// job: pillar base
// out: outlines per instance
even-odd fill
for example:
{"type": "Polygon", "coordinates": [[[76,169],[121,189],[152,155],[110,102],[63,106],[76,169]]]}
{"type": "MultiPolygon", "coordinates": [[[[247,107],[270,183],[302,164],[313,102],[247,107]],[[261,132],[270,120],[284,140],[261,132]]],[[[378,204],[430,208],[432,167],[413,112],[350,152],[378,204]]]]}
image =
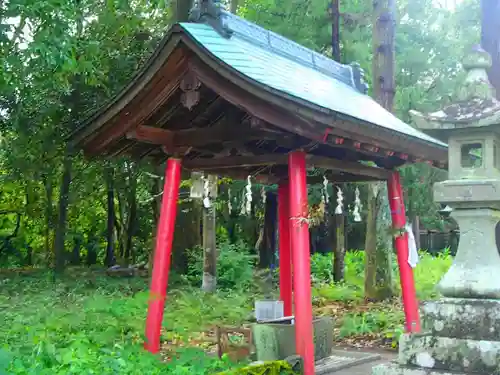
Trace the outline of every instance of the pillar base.
{"type": "Polygon", "coordinates": [[[500,301],[492,300],[445,299],[435,302],[428,302],[423,305],[423,334],[406,334],[401,337],[399,354],[397,361],[388,365],[373,367],[372,375],[424,375],[496,374],[500,369],[500,337],[497,332],[500,327],[500,301]]]}
{"type": "Polygon", "coordinates": [[[453,298],[500,299],[500,279],[498,275],[500,268],[500,255],[496,244],[495,231],[496,226],[500,219],[500,210],[487,209],[457,209],[452,212],[452,216],[458,223],[460,230],[460,241],[454,263],[439,283],[437,287],[443,296],[453,298]]]}

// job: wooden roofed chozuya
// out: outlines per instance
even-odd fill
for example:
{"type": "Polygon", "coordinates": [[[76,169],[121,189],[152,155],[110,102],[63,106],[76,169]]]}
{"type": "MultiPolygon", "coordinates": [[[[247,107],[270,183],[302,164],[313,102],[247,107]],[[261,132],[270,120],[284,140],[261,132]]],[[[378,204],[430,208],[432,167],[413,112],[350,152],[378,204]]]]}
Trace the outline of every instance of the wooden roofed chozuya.
{"type": "MultiPolygon", "coordinates": [[[[405,224],[405,213],[399,176],[395,168],[409,162],[421,161],[444,167],[447,160],[447,146],[399,120],[367,96],[362,70],[355,65],[342,65],[269,31],[224,11],[213,1],[200,1],[191,13],[191,22],[173,25],[145,66],[119,95],[85,121],[72,136],[72,143],[90,156],[108,156],[128,155],[133,158],[149,158],[156,162],[167,161],[162,207],[157,236],[146,330],[146,348],[152,352],[159,351],[160,332],[167,286],[181,167],[236,178],[256,177],[267,183],[279,183],[280,228],[290,230],[290,236],[280,235],[280,296],[284,301],[286,314],[295,314],[297,353],[303,358],[306,375],[314,374],[314,360],[307,209],[306,168],[314,166],[329,170],[329,178],[335,182],[363,180],[388,180],[393,224],[401,229],[405,224]],[[291,272],[293,271],[293,308],[291,272]]],[[[396,240],[408,330],[418,330],[419,326],[412,271],[406,261],[408,254],[407,237],[402,236],[396,240]]]]}

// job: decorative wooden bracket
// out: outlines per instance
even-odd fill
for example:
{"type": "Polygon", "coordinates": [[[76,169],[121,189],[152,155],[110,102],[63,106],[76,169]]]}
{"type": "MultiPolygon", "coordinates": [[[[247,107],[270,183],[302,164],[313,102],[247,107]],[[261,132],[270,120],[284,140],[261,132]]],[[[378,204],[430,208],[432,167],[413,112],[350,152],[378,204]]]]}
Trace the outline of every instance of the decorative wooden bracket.
{"type": "Polygon", "coordinates": [[[181,96],[181,104],[185,107],[190,111],[199,103],[200,97],[199,89],[201,85],[201,83],[198,79],[192,72],[188,72],[181,80],[180,84],[180,88],[183,92],[181,96]]]}

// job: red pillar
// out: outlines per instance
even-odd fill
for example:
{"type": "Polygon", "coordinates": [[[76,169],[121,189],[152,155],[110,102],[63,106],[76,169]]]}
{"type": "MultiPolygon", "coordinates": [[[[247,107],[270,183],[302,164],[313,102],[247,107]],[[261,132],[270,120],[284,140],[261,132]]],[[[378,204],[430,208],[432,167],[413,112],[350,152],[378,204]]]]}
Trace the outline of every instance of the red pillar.
{"type": "MultiPolygon", "coordinates": [[[[405,231],[404,234],[395,238],[395,245],[400,274],[400,278],[407,332],[420,332],[420,321],[414,281],[413,271],[408,262],[409,249],[408,244],[408,235],[405,231]]],[[[399,172],[393,171],[388,181],[388,190],[389,202],[391,211],[393,228],[405,228],[406,224],[406,218],[405,209],[399,172]]]]}
{"type": "Polygon", "coordinates": [[[171,259],[172,245],[177,209],[177,204],[179,192],[181,165],[180,159],[170,158],[167,163],[165,174],[164,186],[160,216],[157,230],[151,283],[148,310],[146,324],[146,341],[144,345],[145,349],[153,353],[158,353],[160,346],[160,336],[166,296],[171,259]]]}
{"type": "Polygon", "coordinates": [[[297,354],[303,358],[304,364],[304,375],[314,375],[315,371],[314,364],[314,352],[312,318],[311,282],[310,271],[310,254],[308,216],[308,199],[306,177],[306,166],[305,153],[301,151],[295,151],[289,154],[290,208],[290,226],[292,250],[293,278],[294,299],[295,305],[296,346],[297,354]]]}
{"type": "Polygon", "coordinates": [[[289,185],[288,181],[280,181],[278,188],[278,207],[279,239],[279,268],[280,298],[284,305],[284,316],[293,316],[292,299],[292,265],[290,241],[290,230],[289,226],[290,220],[289,201],[289,185]]]}

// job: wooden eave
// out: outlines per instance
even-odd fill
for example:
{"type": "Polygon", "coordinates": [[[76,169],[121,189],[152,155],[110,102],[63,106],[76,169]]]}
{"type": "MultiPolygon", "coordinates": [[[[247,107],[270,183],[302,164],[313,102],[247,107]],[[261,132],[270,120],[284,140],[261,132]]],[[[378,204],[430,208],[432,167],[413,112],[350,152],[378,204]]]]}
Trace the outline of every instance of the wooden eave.
{"type": "Polygon", "coordinates": [[[128,86],[108,104],[88,119],[71,137],[74,146],[83,149],[88,156],[109,156],[130,155],[135,158],[152,157],[160,161],[171,155],[182,157],[186,168],[204,170],[235,177],[247,174],[264,174],[271,181],[286,175],[286,153],[296,149],[304,149],[308,154],[309,164],[331,170],[331,178],[348,181],[386,179],[390,169],[408,162],[428,162],[444,168],[447,158],[447,150],[420,140],[414,139],[334,113],[323,108],[254,82],[213,57],[187,35],[180,26],[175,26],[164,39],[149,61],[128,86]],[[173,110],[180,106],[179,97],[186,92],[186,80],[188,89],[197,101],[191,111],[184,110],[182,119],[173,110]],[[368,167],[356,162],[360,160],[374,161],[380,168],[368,167]],[[166,123],[150,123],[153,119],[166,118],[166,123]],[[204,117],[210,107],[220,106],[204,117]]]}

